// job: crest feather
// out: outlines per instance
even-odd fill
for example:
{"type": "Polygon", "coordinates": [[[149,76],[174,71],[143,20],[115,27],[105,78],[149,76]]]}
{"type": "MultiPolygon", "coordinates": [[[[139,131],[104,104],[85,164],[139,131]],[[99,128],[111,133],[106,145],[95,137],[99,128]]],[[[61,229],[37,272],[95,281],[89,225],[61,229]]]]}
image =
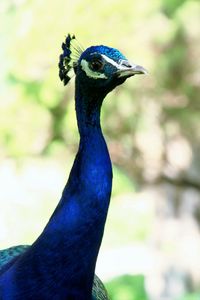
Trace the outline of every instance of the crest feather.
{"type": "Polygon", "coordinates": [[[74,71],[75,72],[78,61],[81,55],[84,50],[80,44],[78,42],[75,37],[75,35],[72,35],[68,34],[64,43],[62,43],[62,46],[63,52],[60,56],[59,63],[59,76],[61,80],[64,84],[65,85],[68,83],[72,76],[71,77],[69,73],[72,68],[74,71]]]}

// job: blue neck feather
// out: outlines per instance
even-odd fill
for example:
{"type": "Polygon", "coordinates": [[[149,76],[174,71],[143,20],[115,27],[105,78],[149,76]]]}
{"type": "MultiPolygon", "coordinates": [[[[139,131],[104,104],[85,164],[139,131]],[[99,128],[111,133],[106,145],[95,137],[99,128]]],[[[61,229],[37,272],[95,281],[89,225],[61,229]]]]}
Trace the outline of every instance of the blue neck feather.
{"type": "Polygon", "coordinates": [[[5,274],[0,281],[0,286],[4,292],[4,300],[18,299],[23,300],[33,299],[86,300],[91,299],[91,293],[96,261],[103,234],[110,198],[112,183],[112,171],[110,159],[106,144],[103,137],[100,125],[100,111],[102,102],[105,95],[101,96],[93,91],[85,90],[77,80],[76,85],[76,109],[80,140],[79,148],[68,180],[59,203],[43,232],[30,248],[5,274]]]}

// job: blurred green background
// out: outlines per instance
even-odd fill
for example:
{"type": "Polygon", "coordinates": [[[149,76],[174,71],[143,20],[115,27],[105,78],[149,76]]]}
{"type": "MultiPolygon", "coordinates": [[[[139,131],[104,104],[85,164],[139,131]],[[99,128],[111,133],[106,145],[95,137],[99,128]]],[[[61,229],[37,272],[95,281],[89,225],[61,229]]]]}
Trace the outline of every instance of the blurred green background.
{"type": "Polygon", "coordinates": [[[108,95],[102,110],[102,124],[114,167],[114,184],[111,204],[103,242],[98,261],[96,272],[106,284],[111,300],[200,300],[200,237],[199,233],[200,217],[200,83],[200,1],[184,0],[126,0],[122,1],[60,0],[55,1],[39,0],[1,0],[0,5],[0,144],[0,248],[22,243],[32,243],[45,226],[59,199],[77,149],[78,138],[74,108],[74,79],[64,88],[58,77],[58,58],[61,52],[61,44],[68,32],[75,33],[80,43],[85,47],[97,44],[103,44],[120,49],[129,60],[142,65],[149,70],[149,76],[134,77],[108,95]]]}

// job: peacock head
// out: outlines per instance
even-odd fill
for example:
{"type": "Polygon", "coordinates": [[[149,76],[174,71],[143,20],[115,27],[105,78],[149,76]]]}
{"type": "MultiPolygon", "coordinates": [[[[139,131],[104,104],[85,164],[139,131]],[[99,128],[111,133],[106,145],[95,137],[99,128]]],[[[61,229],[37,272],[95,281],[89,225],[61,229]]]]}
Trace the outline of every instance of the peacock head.
{"type": "Polygon", "coordinates": [[[59,66],[59,74],[60,78],[64,83],[65,86],[69,81],[71,77],[70,72],[73,70],[79,83],[85,86],[90,89],[107,93],[118,85],[122,84],[126,79],[134,75],[139,74],[146,74],[147,72],[143,67],[129,62],[126,58],[121,52],[116,49],[101,45],[99,46],[91,46],[84,51],[74,36],[68,35],[65,42],[62,45],[63,52],[60,57],[59,66]]]}

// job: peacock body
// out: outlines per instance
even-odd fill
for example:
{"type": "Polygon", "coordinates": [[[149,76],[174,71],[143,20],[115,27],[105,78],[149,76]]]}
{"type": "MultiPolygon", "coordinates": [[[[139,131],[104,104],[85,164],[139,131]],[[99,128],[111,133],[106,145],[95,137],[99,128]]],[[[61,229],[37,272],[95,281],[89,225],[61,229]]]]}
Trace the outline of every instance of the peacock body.
{"type": "Polygon", "coordinates": [[[112,186],[112,167],[107,147],[100,127],[100,112],[102,103],[106,95],[116,87],[124,82],[127,78],[136,74],[145,74],[144,68],[130,63],[118,50],[104,46],[92,46],[83,51],[79,47],[74,36],[68,35],[62,46],[63,52],[60,57],[59,67],[61,79],[66,85],[70,78],[69,73],[73,69],[75,73],[75,105],[80,138],[79,148],[67,183],[57,206],[49,221],[41,234],[31,246],[19,246],[0,251],[0,300],[7,300],[47,300],[51,299],[60,300],[107,300],[107,294],[100,280],[94,275],[96,262],[103,235],[109,205],[112,186]]]}

